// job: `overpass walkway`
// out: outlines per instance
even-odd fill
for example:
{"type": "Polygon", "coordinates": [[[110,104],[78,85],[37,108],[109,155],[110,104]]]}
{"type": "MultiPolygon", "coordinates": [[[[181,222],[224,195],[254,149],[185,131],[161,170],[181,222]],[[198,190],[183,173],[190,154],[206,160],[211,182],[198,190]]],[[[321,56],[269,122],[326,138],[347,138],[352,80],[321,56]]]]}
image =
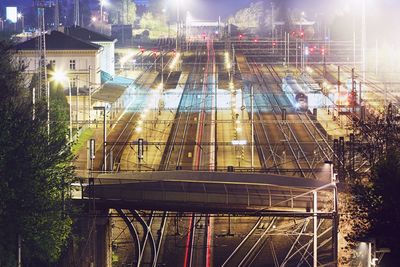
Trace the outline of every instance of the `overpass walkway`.
{"type": "Polygon", "coordinates": [[[318,215],[329,215],[332,211],[331,205],[333,184],[329,180],[323,181],[282,175],[257,173],[209,172],[179,171],[107,173],[101,174],[95,178],[93,187],[83,186],[83,193],[79,199],[84,201],[94,196],[96,203],[96,207],[156,210],[209,213],[224,213],[233,212],[260,215],[267,215],[310,216],[310,211],[313,206],[313,193],[318,190],[318,215]]]}

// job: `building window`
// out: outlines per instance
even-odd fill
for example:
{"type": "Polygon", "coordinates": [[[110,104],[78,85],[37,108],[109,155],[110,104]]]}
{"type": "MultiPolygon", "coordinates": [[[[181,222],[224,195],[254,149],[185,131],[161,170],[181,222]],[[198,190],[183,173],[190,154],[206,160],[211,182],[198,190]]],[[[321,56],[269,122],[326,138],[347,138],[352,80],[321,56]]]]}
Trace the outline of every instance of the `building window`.
{"type": "Polygon", "coordinates": [[[76,68],[76,61],[74,60],[70,60],[70,70],[75,70],[76,68]]]}

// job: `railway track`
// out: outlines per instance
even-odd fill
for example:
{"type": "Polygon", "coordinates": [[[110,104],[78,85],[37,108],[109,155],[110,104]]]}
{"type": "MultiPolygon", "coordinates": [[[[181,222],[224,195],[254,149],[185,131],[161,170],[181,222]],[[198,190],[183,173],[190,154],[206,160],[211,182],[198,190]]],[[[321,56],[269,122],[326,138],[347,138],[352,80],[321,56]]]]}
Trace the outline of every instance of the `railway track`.
{"type": "MultiPolygon", "coordinates": [[[[124,221],[128,228],[134,241],[134,259],[132,263],[138,266],[149,266],[156,267],[158,262],[167,224],[168,212],[161,212],[151,211],[150,214],[143,214],[135,210],[126,211],[126,210],[117,209],[117,212],[124,221]]],[[[124,121],[126,125],[124,127],[113,144],[110,150],[114,152],[115,168],[112,170],[118,171],[121,158],[124,149],[128,149],[125,144],[131,139],[134,133],[136,124],[135,121],[138,120],[140,107],[134,112],[127,112],[127,117],[124,121]]],[[[167,61],[163,64],[168,65],[170,61],[167,61]]],[[[167,77],[167,80],[170,76],[171,70],[167,77]]]]}
{"type": "MultiPolygon", "coordinates": [[[[258,107],[259,103],[265,102],[269,104],[272,110],[272,114],[261,114],[260,108],[257,108],[257,116],[263,126],[263,120],[265,116],[267,120],[272,118],[276,123],[275,129],[271,128],[270,124],[268,129],[260,127],[256,130],[257,140],[266,139],[269,133],[274,133],[277,129],[281,133],[279,138],[283,141],[289,150],[296,166],[286,160],[286,164],[289,163],[289,166],[284,166],[287,168],[296,167],[301,175],[305,177],[310,176],[317,179],[316,169],[321,162],[330,158],[331,149],[326,138],[316,126],[317,123],[311,119],[307,113],[292,112],[292,108],[288,109],[288,101],[281,92],[280,85],[281,80],[278,74],[271,66],[267,66],[269,75],[265,75],[257,63],[254,62],[249,65],[255,75],[256,81],[260,86],[256,89],[261,98],[255,97],[255,106],[258,107]],[[302,122],[300,123],[291,123],[293,122],[302,122]]],[[[275,151],[278,155],[282,153],[286,157],[285,150],[277,148],[275,150],[269,145],[269,152],[273,155],[271,151],[275,151]]],[[[277,169],[278,164],[277,159],[272,156],[273,160],[272,165],[277,169]]],[[[264,153],[259,147],[259,154],[261,151],[261,158],[265,158],[264,153]]],[[[272,143],[268,139],[266,143],[272,143]]]]}

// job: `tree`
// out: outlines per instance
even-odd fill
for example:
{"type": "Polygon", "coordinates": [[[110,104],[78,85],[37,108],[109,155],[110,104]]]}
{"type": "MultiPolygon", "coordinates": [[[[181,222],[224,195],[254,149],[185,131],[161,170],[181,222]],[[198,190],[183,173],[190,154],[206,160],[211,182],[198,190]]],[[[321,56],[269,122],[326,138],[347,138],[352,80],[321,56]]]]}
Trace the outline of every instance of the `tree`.
{"type": "Polygon", "coordinates": [[[386,115],[378,115],[367,122],[360,122],[356,124],[355,129],[354,155],[358,163],[355,169],[348,168],[348,176],[346,182],[348,186],[348,191],[347,202],[344,210],[343,223],[352,225],[348,232],[346,238],[349,243],[348,249],[353,251],[357,242],[364,239],[375,239],[379,247],[388,247],[392,250],[388,258],[396,262],[400,262],[400,231],[397,230],[400,223],[400,195],[398,191],[400,187],[400,123],[397,117],[393,115],[392,107],[390,104],[386,115]]]}
{"type": "Polygon", "coordinates": [[[73,157],[66,139],[67,132],[66,119],[67,115],[61,110],[59,101],[53,101],[51,108],[51,121],[50,134],[47,133],[47,109],[45,101],[38,100],[33,108],[32,95],[27,88],[23,71],[24,67],[15,62],[12,49],[8,44],[0,42],[0,66],[1,70],[0,77],[0,194],[0,266],[16,266],[18,236],[22,237],[22,258],[25,266],[47,266],[58,259],[70,233],[71,225],[71,219],[68,215],[68,210],[64,210],[64,205],[68,199],[69,186],[73,179],[74,170],[71,164],[73,157]]]}
{"type": "Polygon", "coordinates": [[[137,8],[135,4],[132,0],[114,0],[109,11],[109,19],[112,24],[134,24],[134,23],[136,19],[136,12],[137,8]]]}
{"type": "Polygon", "coordinates": [[[249,7],[239,10],[233,17],[229,18],[229,23],[235,25],[241,30],[254,29],[258,30],[262,27],[264,26],[264,19],[267,15],[267,13],[265,9],[264,8],[264,3],[262,2],[258,2],[254,3],[251,3],[249,7]]]}
{"type": "Polygon", "coordinates": [[[144,14],[143,15],[140,21],[140,25],[142,29],[147,29],[153,32],[156,31],[164,33],[164,34],[168,32],[168,29],[166,23],[165,25],[165,20],[163,16],[157,16],[152,13],[148,12],[144,14]]]}

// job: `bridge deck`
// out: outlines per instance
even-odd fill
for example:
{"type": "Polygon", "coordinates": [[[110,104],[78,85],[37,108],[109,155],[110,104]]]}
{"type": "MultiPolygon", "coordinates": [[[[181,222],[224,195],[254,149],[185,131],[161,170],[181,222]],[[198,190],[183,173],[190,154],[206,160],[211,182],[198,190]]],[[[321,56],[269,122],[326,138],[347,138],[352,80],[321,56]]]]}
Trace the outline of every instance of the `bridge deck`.
{"type": "MultiPolygon", "coordinates": [[[[179,171],[169,172],[152,172],[130,173],[102,174],[95,178],[94,192],[97,203],[110,208],[116,207],[142,209],[183,211],[190,212],[201,212],[218,213],[235,211],[240,212],[252,212],[263,211],[288,213],[297,212],[309,212],[312,205],[313,196],[311,191],[325,186],[329,182],[270,174],[256,174],[205,172],[179,171]]],[[[330,198],[327,190],[320,194],[318,205],[322,208],[330,198]]],[[[83,194],[84,198],[88,197],[91,191],[88,187],[83,194]]]]}

